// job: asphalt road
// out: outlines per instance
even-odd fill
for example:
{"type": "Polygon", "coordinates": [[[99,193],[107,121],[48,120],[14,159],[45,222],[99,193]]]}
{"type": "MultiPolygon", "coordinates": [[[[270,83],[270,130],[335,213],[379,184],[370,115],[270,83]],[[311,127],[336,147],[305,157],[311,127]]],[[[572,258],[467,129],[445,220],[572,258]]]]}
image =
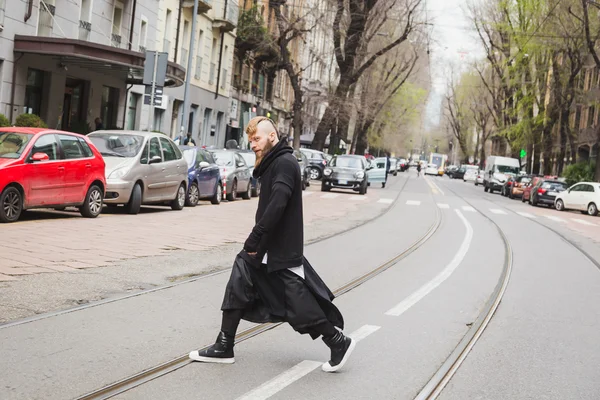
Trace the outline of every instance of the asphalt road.
{"type": "MultiPolygon", "coordinates": [[[[335,300],[346,320],[345,332],[361,340],[345,369],[335,374],[322,373],[319,365],[328,360],[328,350],[321,340],[312,341],[283,325],[236,345],[236,363],[232,365],[210,365],[194,363],[116,397],[120,399],[324,399],[413,399],[463,338],[492,295],[506,263],[504,244],[493,220],[505,234],[513,250],[513,273],[501,304],[490,324],[440,396],[445,399],[598,399],[600,385],[596,378],[600,357],[598,333],[600,322],[600,270],[579,251],[543,225],[556,229],[594,256],[598,248],[592,224],[581,231],[552,219],[524,217],[517,212],[531,213],[530,207],[484,192],[470,184],[441,178],[418,179],[409,171],[407,183],[393,207],[384,216],[354,230],[307,247],[305,254],[332,290],[390,260],[417,241],[441,218],[439,228],[423,245],[379,275],[335,300]]],[[[208,344],[215,339],[220,323],[219,308],[227,276],[226,272],[164,290],[0,330],[1,353],[0,399],[70,399],[208,344]]]]}

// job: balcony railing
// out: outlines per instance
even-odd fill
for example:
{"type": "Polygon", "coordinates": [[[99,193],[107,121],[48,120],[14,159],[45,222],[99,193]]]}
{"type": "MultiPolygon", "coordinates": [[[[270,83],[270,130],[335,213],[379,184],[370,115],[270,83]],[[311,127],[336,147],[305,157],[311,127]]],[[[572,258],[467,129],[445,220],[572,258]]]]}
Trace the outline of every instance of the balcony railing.
{"type": "Polygon", "coordinates": [[[90,22],[81,20],[79,22],[79,35],[78,40],[89,41],[90,37],[92,25],[90,22]]]}
{"type": "Polygon", "coordinates": [[[144,53],[146,53],[146,49],[147,50],[145,46],[141,45],[139,45],[139,52],[144,53]]]}
{"type": "Polygon", "coordinates": [[[233,31],[236,27],[238,23],[239,13],[239,4],[233,0],[232,2],[228,3],[227,8],[225,15],[225,18],[223,18],[223,14],[217,15],[213,24],[213,27],[218,28],[225,32],[229,32],[233,31]]]}
{"type": "Polygon", "coordinates": [[[55,11],[55,6],[47,3],[42,0],[40,3],[39,13],[38,30],[38,36],[51,36],[53,31],[53,26],[55,11]]]}
{"type": "Polygon", "coordinates": [[[188,50],[184,48],[181,49],[180,60],[180,65],[185,66],[183,67],[187,68],[188,60],[188,50]]]}
{"type": "Polygon", "coordinates": [[[111,36],[111,44],[113,47],[117,47],[119,48],[121,47],[122,39],[121,35],[115,34],[113,33],[111,36]]]}
{"type": "Polygon", "coordinates": [[[215,63],[211,63],[210,65],[209,78],[209,84],[211,85],[215,84],[215,77],[216,69],[216,65],[215,63]]]}
{"type": "Polygon", "coordinates": [[[171,42],[169,40],[165,39],[163,41],[163,52],[165,52],[170,53],[171,47],[171,42]]]}
{"type": "MultiPolygon", "coordinates": [[[[199,15],[205,13],[211,9],[212,7],[212,0],[199,0],[198,5],[198,13],[199,15]]],[[[183,7],[186,8],[193,8],[194,4],[194,0],[184,0],[183,3],[183,7]]]]}
{"type": "Polygon", "coordinates": [[[202,64],[203,60],[201,56],[196,56],[196,60],[195,73],[194,75],[195,79],[200,80],[201,78],[202,64]]]}

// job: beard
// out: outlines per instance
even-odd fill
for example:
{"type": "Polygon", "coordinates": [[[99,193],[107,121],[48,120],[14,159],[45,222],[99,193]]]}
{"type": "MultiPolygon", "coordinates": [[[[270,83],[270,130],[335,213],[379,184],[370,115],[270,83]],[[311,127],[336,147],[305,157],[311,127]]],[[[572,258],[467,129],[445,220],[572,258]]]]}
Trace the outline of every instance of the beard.
{"type": "Polygon", "coordinates": [[[262,161],[270,152],[274,146],[269,140],[266,144],[264,149],[260,151],[260,155],[256,153],[255,168],[256,169],[258,168],[262,161]]]}

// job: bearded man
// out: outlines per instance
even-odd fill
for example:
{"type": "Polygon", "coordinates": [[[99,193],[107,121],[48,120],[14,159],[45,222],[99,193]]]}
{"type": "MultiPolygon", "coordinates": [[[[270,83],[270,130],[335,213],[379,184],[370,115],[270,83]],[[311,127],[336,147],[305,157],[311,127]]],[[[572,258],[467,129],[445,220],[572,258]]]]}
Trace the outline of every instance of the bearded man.
{"type": "Polygon", "coordinates": [[[249,122],[246,131],[252,149],[257,156],[253,176],[261,181],[261,189],[254,227],[234,263],[221,308],[223,312],[221,330],[215,343],[206,349],[191,352],[189,356],[194,361],[217,363],[231,363],[235,362],[233,350],[235,335],[241,319],[257,323],[274,322],[288,322],[299,334],[308,334],[314,339],[320,337],[331,350],[330,361],[323,364],[322,371],[335,372],[345,364],[357,343],[342,333],[344,323],[342,315],[332,302],[334,296],[303,255],[303,229],[302,180],[299,165],[286,138],[281,139],[274,123],[267,117],[256,117],[249,122]]]}

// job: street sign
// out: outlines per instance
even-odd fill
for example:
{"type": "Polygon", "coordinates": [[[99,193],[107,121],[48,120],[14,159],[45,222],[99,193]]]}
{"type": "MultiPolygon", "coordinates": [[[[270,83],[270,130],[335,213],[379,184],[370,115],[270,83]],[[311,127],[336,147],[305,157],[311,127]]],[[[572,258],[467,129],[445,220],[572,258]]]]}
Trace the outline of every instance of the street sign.
{"type": "MultiPolygon", "coordinates": [[[[158,106],[158,107],[162,106],[163,96],[163,87],[157,86],[156,85],[154,92],[154,106],[158,106]]],[[[146,105],[150,105],[151,104],[152,94],[152,86],[145,86],[144,104],[146,105]]]]}
{"type": "Polygon", "coordinates": [[[146,57],[144,65],[143,85],[152,85],[154,76],[156,76],[155,80],[155,85],[163,87],[165,83],[168,60],[168,53],[162,52],[146,51],[146,57]],[[157,60],[155,60],[155,56],[159,56],[157,60]],[[156,71],[154,71],[154,67],[156,64],[156,71]]]}
{"type": "Polygon", "coordinates": [[[521,149],[520,152],[520,158],[525,158],[527,154],[527,153],[525,149],[521,149]]]}

